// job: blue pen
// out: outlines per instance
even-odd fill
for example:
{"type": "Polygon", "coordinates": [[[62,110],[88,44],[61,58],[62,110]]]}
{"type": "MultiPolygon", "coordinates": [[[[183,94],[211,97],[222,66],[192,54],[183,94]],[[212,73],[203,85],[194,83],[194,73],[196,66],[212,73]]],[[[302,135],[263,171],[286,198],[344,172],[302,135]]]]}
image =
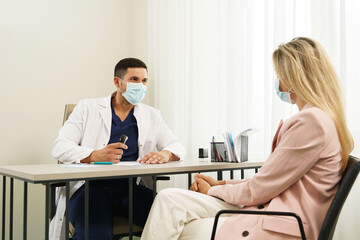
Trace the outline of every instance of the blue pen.
{"type": "Polygon", "coordinates": [[[96,164],[109,165],[113,164],[113,162],[92,162],[92,164],[96,164]]]}
{"type": "Polygon", "coordinates": [[[231,146],[233,147],[234,145],[231,133],[228,133],[229,138],[231,146]]]}

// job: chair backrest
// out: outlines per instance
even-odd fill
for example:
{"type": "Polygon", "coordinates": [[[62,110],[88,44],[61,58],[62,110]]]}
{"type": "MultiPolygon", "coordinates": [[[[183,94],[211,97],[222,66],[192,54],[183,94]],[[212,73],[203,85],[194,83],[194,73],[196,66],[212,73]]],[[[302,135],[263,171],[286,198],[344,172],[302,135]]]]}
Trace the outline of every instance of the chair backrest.
{"type": "Polygon", "coordinates": [[[357,177],[360,170],[360,159],[352,156],[349,156],[347,167],[340,182],[338,190],[330,206],[324,221],[322,225],[318,239],[322,240],[332,239],[341,210],[354,183],[357,177]]]}
{"type": "MultiPolygon", "coordinates": [[[[72,112],[76,105],[77,104],[66,104],[65,107],[63,119],[63,125],[68,118],[72,112]]],[[[59,161],[57,161],[58,164],[63,164],[59,161]]]]}
{"type": "Polygon", "coordinates": [[[77,104],[67,104],[66,103],[65,108],[63,119],[63,124],[64,124],[66,120],[67,120],[69,116],[72,112],[74,108],[76,105],[77,104]]]}

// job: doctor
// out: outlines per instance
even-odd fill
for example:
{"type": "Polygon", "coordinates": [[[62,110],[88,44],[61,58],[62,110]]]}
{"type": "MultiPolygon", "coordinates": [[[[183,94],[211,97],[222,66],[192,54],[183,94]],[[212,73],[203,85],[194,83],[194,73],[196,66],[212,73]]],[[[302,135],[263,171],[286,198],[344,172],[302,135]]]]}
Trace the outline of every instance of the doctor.
{"type": "MultiPolygon", "coordinates": [[[[118,90],[105,98],[83,100],[78,103],[73,112],[60,130],[59,134],[52,147],[52,155],[62,163],[79,163],[133,161],[139,160],[142,164],[160,164],[182,159],[185,153],[184,148],[167,126],[158,110],[139,102],[145,97],[147,81],[147,67],[141,60],[133,58],[127,58],[122,60],[116,65],[114,73],[114,84],[118,90]],[[128,139],[126,145],[118,142],[121,133],[127,135],[128,139]]],[[[90,204],[89,219],[89,239],[112,239],[112,224],[113,212],[125,216],[128,211],[128,179],[112,179],[108,180],[91,181],[89,187],[90,204]]],[[[70,183],[70,210],[69,219],[76,232],[73,239],[84,239],[84,181],[70,183]]],[[[142,185],[134,184],[133,196],[134,216],[134,221],[137,225],[144,226],[147,217],[152,203],[152,190],[142,185]]],[[[64,239],[65,235],[64,217],[65,209],[65,189],[59,189],[56,213],[50,224],[50,239],[64,239]]]]}

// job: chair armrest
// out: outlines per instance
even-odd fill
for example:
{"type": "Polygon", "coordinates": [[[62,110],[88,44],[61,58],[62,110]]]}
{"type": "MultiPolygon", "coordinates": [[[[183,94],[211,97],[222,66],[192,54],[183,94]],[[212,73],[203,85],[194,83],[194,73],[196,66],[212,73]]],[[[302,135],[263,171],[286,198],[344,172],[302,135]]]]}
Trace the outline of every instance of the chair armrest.
{"type": "Polygon", "coordinates": [[[221,214],[243,214],[262,215],[270,215],[287,216],[295,217],[298,223],[301,235],[302,240],[306,240],[305,232],[303,226],[300,216],[292,212],[286,212],[268,211],[264,211],[244,210],[221,210],[216,214],[212,231],[211,240],[215,239],[216,230],[218,222],[218,220],[221,214]]]}
{"type": "Polygon", "coordinates": [[[166,181],[170,180],[170,177],[168,176],[156,176],[156,181],[160,181],[158,180],[162,181],[166,181]]]}
{"type": "Polygon", "coordinates": [[[54,189],[58,187],[66,186],[66,183],[64,182],[59,182],[55,183],[52,183],[50,184],[50,188],[54,188],[54,189]]]}

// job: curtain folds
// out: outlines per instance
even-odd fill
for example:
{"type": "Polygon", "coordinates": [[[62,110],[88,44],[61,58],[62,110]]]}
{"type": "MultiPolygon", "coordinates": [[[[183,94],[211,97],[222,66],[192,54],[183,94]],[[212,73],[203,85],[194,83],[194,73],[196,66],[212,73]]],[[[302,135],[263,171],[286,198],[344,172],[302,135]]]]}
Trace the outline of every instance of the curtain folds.
{"type": "MultiPolygon", "coordinates": [[[[187,148],[187,157],[197,158],[198,148],[208,148],[213,135],[221,142],[223,131],[231,131],[235,133],[251,126],[259,130],[249,137],[249,158],[255,161],[264,160],[269,153],[271,141],[280,119],[286,119],[298,111],[296,107],[281,102],[276,95],[274,89],[274,74],[271,55],[278,45],[299,36],[312,37],[321,43],[327,51],[342,82],[349,125],[356,144],[353,154],[360,157],[360,128],[358,122],[359,114],[357,110],[359,102],[357,95],[360,90],[359,77],[360,55],[360,31],[358,25],[360,4],[355,0],[226,0],[184,0],[180,1],[158,0],[148,0],[148,43],[150,76],[154,83],[154,106],[160,109],[166,122],[187,148]]],[[[350,239],[342,229],[335,234],[342,239],[350,239]]],[[[360,233],[354,226],[353,231],[360,233]]]]}

